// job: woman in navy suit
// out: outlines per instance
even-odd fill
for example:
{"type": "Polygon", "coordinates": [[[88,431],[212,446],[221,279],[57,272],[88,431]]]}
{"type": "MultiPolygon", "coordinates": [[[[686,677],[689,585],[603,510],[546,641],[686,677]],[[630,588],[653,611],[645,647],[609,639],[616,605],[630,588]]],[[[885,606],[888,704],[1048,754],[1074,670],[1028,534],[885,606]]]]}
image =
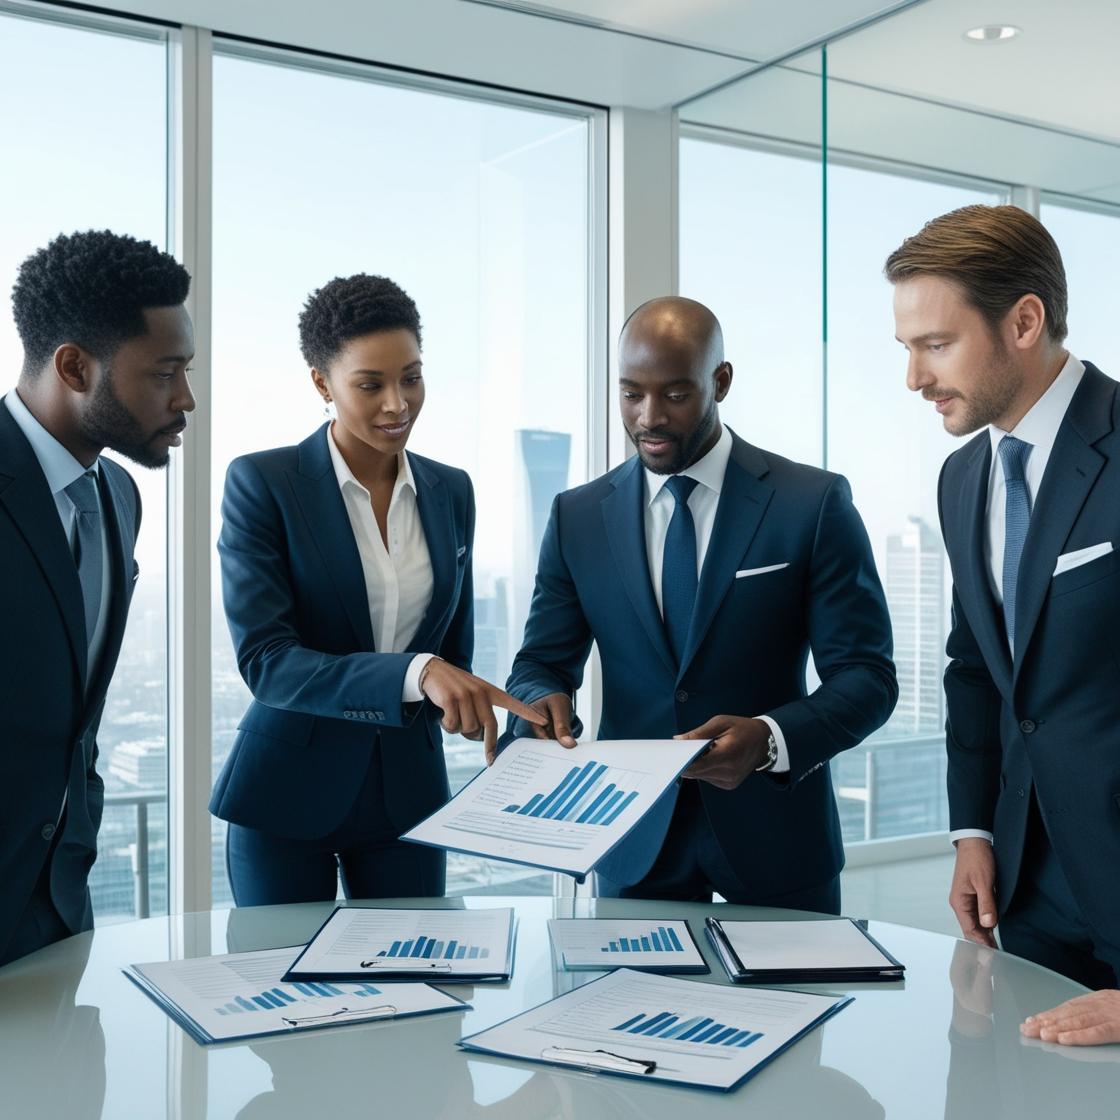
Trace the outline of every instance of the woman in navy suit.
{"type": "Polygon", "coordinates": [[[439,896],[445,889],[445,853],[400,841],[398,836],[449,799],[440,728],[485,740],[488,757],[498,734],[493,704],[533,718],[534,712],[470,672],[473,644],[472,552],[475,511],[471,482],[464,472],[404,450],[425,400],[419,316],[414,302],[392,280],[363,274],[333,280],[310,296],[300,318],[301,348],[317,392],[337,415],[297,446],[262,451],[235,459],[227,472],[219,543],[225,609],[241,673],[253,696],[209,805],[228,825],[227,867],[238,906],[334,899],[340,873],[346,897],[439,896]]]}

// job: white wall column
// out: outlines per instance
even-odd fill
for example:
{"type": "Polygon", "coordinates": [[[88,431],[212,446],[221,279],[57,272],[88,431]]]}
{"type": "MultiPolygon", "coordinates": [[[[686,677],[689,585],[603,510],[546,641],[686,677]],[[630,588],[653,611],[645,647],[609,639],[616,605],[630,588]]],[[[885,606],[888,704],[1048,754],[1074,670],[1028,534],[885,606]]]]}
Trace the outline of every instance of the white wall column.
{"type": "Polygon", "coordinates": [[[211,908],[211,856],[209,798],[211,783],[211,542],[210,519],[211,456],[211,300],[212,36],[209,30],[185,26],[170,39],[168,244],[193,277],[187,307],[193,319],[196,349],[190,381],[198,405],[189,422],[182,449],[173,456],[169,485],[168,629],[169,637],[169,910],[172,914],[211,908]]]}
{"type": "Polygon", "coordinates": [[[1020,185],[1012,188],[1010,201],[1013,205],[1026,211],[1036,218],[1040,216],[1041,192],[1039,188],[1035,186],[1020,185]]]}
{"type": "Polygon", "coordinates": [[[611,108],[609,130],[609,295],[610,392],[609,397],[609,461],[612,466],[624,461],[629,448],[619,419],[615,386],[617,375],[616,343],[623,324],[636,307],[654,297],[676,294],[678,281],[678,173],[678,121],[676,112],[611,108]]]}

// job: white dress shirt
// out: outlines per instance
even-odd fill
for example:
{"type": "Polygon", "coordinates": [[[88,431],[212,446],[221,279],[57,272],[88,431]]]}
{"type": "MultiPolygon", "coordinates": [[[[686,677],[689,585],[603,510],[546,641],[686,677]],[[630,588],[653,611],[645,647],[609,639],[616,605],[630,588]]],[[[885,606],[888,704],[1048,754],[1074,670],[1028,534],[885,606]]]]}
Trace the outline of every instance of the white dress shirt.
{"type": "MultiPolygon", "coordinates": [[[[1002,439],[1009,434],[1031,445],[1024,473],[1032,511],[1061,424],[1085,371],[1082,362],[1069,354],[1057,377],[1010,433],[990,424],[991,458],[986,513],[985,553],[991,590],[997,605],[1003,604],[1002,580],[1005,539],[1006,483],[998,447],[1002,439]]],[[[976,836],[992,842],[993,835],[986,830],[966,828],[950,831],[951,842],[976,836]]]]}
{"type": "MultiPolygon", "coordinates": [[[[721,491],[732,448],[732,435],[725,426],[718,441],[706,455],[679,473],[698,482],[688,499],[688,507],[694,521],[697,546],[697,573],[701,573],[713,530],[721,491]]],[[[664,487],[671,475],[655,473],[644,469],[646,501],[644,523],[647,562],[653,591],[659,612],[663,615],[662,594],[662,575],[664,546],[669,524],[676,506],[676,498],[664,487]]],[[[788,750],[781,728],[768,715],[756,717],[768,723],[778,747],[778,758],[770,773],[784,773],[790,770],[788,750]]]]}
{"type": "MultiPolygon", "coordinates": [[[[328,447],[360,557],[376,650],[380,652],[403,652],[415,636],[432,599],[434,583],[429,551],[420,519],[414,479],[406,452],[398,454],[398,472],[387,515],[388,548],[383,540],[373,510],[370,492],[357,480],[336,445],[331,428],[328,428],[328,447]]],[[[405,678],[401,698],[406,704],[424,699],[418,683],[424,668],[434,655],[422,652],[411,660],[405,678]]]]}
{"type": "MultiPolygon", "coordinates": [[[[64,490],[86,472],[86,468],[40,424],[19,396],[14,388],[4,398],[11,415],[29,442],[43,472],[55,502],[65,536],[73,554],[76,535],[76,507],[64,490]]],[[[87,653],[87,687],[94,678],[104,647],[108,624],[111,590],[111,563],[105,513],[98,486],[97,495],[101,515],[102,583],[99,612],[87,653]]],[[[99,478],[99,461],[95,461],[91,469],[99,478]]]]}

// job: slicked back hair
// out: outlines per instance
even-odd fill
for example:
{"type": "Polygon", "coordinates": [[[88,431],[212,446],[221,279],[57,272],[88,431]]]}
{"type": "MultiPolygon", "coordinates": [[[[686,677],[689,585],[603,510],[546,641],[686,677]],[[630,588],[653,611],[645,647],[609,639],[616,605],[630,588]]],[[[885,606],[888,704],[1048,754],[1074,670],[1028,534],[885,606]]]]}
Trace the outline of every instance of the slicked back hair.
{"type": "Polygon", "coordinates": [[[994,328],[1024,295],[1033,294],[1043,303],[1048,334],[1052,341],[1059,344],[1067,335],[1067,283],[1061,256],[1053,237],[1035,217],[1015,206],[970,205],[934,218],[889,255],[883,270],[892,284],[922,275],[939,276],[956,284],[970,305],[976,308],[994,328]]]}

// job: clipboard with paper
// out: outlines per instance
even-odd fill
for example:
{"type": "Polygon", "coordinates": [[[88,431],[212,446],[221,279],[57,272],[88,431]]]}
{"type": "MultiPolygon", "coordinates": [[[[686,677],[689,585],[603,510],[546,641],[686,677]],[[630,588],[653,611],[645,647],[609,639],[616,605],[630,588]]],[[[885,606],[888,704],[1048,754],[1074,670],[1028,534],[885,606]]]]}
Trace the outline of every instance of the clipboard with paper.
{"type": "Polygon", "coordinates": [[[465,1009],[471,1005],[421,982],[383,987],[371,981],[358,984],[334,983],[284,983],[281,979],[298,947],[131,965],[122,971],[185,1031],[203,1045],[352,1024],[465,1009]]]}

